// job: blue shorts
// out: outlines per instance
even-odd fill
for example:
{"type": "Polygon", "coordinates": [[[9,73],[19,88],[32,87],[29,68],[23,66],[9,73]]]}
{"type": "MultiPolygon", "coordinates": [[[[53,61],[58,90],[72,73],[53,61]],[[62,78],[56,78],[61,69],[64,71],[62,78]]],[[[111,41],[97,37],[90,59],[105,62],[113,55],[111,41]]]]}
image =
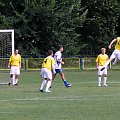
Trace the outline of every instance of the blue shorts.
{"type": "Polygon", "coordinates": [[[60,73],[64,71],[61,69],[55,69],[56,73],[60,73]]]}

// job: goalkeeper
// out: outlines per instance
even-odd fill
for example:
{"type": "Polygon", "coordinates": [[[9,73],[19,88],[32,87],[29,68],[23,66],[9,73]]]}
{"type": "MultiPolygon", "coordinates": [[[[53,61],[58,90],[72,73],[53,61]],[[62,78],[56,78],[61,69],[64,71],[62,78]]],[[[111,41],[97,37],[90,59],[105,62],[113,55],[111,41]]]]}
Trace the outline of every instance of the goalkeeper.
{"type": "Polygon", "coordinates": [[[18,79],[20,74],[21,64],[21,57],[19,53],[18,55],[18,49],[16,49],[13,55],[12,54],[9,60],[8,67],[9,69],[10,67],[10,81],[8,85],[14,84],[12,85],[18,85],[18,79]],[[13,75],[14,76],[15,74],[15,81],[14,79],[13,75]]]}

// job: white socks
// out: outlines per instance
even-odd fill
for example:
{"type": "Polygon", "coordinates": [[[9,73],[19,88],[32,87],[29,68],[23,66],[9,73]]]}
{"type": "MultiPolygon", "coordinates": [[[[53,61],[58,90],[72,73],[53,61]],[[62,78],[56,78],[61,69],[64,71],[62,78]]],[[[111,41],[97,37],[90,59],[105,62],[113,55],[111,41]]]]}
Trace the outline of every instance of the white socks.
{"type": "Polygon", "coordinates": [[[104,80],[103,85],[106,85],[107,77],[104,77],[104,80]]]}
{"type": "Polygon", "coordinates": [[[48,81],[46,87],[45,91],[48,91],[51,85],[51,81],[48,81]]]}
{"type": "Polygon", "coordinates": [[[103,78],[99,77],[98,78],[98,86],[101,86],[101,79],[103,78]]]}
{"type": "Polygon", "coordinates": [[[47,82],[47,80],[43,80],[42,84],[41,85],[40,90],[44,90],[43,89],[47,82]]]}
{"type": "Polygon", "coordinates": [[[10,77],[10,83],[13,85],[17,84],[16,83],[15,77],[14,75],[11,79],[10,77]]]}
{"type": "Polygon", "coordinates": [[[18,83],[18,79],[15,79],[16,84],[15,82],[16,85],[18,83]]]}
{"type": "Polygon", "coordinates": [[[52,80],[51,82],[51,80],[47,81],[48,80],[43,80],[43,81],[41,85],[40,90],[44,90],[43,89],[46,84],[46,88],[45,91],[48,92],[49,91],[50,93],[49,89],[51,85],[52,80]]]}
{"type": "MultiPolygon", "coordinates": [[[[101,86],[101,83],[102,77],[98,77],[98,86],[101,86]]],[[[107,77],[104,77],[103,85],[106,85],[107,77]]]]}

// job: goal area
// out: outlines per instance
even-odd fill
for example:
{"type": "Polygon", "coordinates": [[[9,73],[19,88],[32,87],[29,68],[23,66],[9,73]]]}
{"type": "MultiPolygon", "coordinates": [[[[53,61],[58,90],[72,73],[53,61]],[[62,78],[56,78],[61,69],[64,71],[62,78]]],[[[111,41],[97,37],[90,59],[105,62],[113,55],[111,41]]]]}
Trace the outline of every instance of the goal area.
{"type": "Polygon", "coordinates": [[[8,65],[9,57],[12,56],[10,55],[14,53],[14,30],[12,29],[8,29],[10,30],[0,30],[0,84],[8,84],[9,82],[9,72],[8,65]]]}

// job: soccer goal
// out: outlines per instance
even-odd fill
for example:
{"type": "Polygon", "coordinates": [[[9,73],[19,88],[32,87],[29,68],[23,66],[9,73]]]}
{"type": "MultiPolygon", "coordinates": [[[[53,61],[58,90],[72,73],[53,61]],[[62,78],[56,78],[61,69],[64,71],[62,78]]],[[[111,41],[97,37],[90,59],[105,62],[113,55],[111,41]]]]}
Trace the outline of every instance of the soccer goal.
{"type": "Polygon", "coordinates": [[[14,53],[14,30],[12,29],[8,29],[10,30],[0,30],[0,84],[8,84],[9,80],[9,74],[8,63],[10,55],[14,53]]]}

